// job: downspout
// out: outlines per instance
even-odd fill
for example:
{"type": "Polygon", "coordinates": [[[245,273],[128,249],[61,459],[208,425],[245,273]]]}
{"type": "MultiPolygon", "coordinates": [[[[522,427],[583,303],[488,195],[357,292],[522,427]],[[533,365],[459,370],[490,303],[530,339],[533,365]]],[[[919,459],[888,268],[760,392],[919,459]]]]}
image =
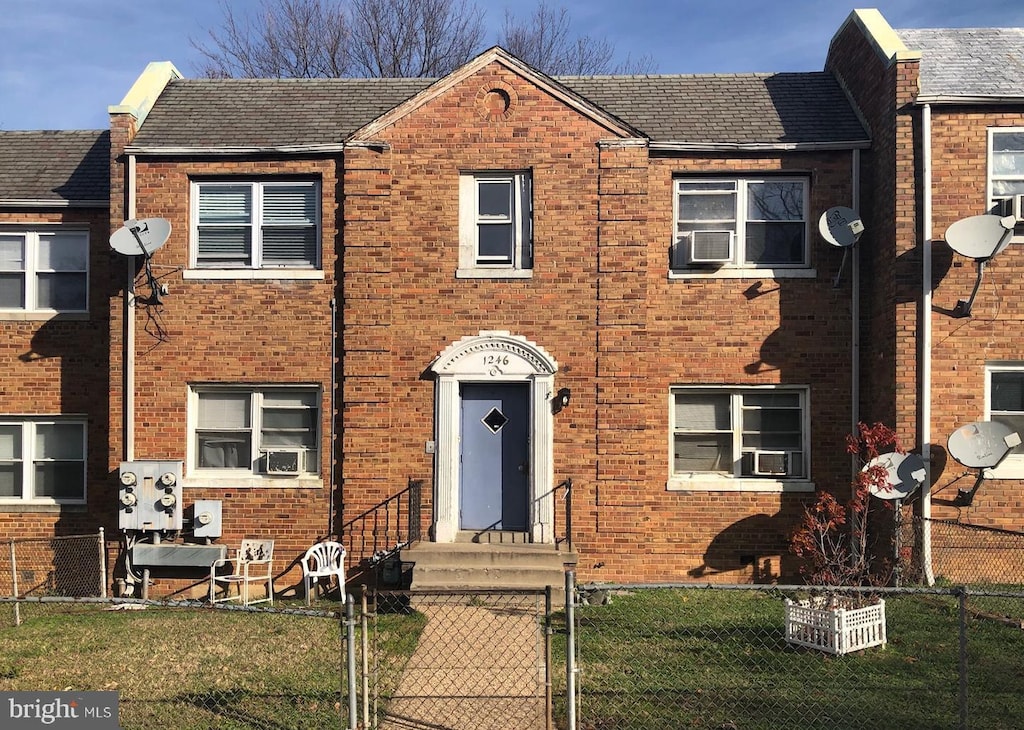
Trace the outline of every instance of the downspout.
{"type": "MultiPolygon", "coordinates": [[[[850,433],[856,435],[860,418],[859,412],[860,382],[860,249],[855,244],[852,248],[852,256],[851,331],[851,426],[850,433]]],[[[852,194],[851,207],[860,214],[861,150],[852,149],[852,194]]],[[[853,460],[853,477],[859,468],[854,455],[853,460]]]]}
{"type": "Polygon", "coordinates": [[[337,347],[336,343],[337,333],[337,306],[336,297],[330,298],[331,322],[330,397],[329,395],[330,408],[329,443],[330,447],[329,478],[328,488],[329,498],[328,521],[326,535],[330,536],[334,534],[334,496],[335,488],[336,434],[336,359],[337,347]]]}
{"type": "MultiPolygon", "coordinates": [[[[135,454],[135,358],[136,346],[135,323],[135,294],[134,290],[135,270],[135,257],[125,257],[127,270],[124,301],[123,390],[123,455],[125,461],[133,461],[135,454]]],[[[135,219],[136,210],[136,156],[132,154],[127,156],[126,213],[125,220],[135,219]]]]}
{"type": "Polygon", "coordinates": [[[921,537],[921,548],[922,566],[926,583],[930,586],[934,584],[931,545],[931,500],[930,496],[931,478],[931,458],[932,324],[931,312],[932,308],[932,187],[931,104],[924,104],[922,108],[922,221],[923,225],[922,238],[922,301],[921,322],[921,367],[920,430],[921,456],[925,466],[926,478],[922,488],[921,511],[922,524],[921,537]]]}

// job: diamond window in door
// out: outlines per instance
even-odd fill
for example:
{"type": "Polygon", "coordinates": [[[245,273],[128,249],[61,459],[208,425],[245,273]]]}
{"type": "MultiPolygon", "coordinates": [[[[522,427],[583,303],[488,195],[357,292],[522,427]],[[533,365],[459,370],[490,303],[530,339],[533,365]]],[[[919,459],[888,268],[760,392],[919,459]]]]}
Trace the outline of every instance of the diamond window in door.
{"type": "Polygon", "coordinates": [[[490,410],[481,420],[482,422],[492,433],[496,434],[507,424],[509,419],[499,410],[495,407],[490,410]]]}

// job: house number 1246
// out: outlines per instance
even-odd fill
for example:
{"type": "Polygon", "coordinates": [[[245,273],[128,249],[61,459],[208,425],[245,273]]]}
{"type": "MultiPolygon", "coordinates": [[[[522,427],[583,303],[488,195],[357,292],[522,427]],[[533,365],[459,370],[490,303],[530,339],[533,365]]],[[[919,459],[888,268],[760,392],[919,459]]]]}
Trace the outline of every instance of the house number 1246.
{"type": "Polygon", "coordinates": [[[509,355],[487,354],[484,357],[484,365],[508,366],[509,362],[509,355]]]}

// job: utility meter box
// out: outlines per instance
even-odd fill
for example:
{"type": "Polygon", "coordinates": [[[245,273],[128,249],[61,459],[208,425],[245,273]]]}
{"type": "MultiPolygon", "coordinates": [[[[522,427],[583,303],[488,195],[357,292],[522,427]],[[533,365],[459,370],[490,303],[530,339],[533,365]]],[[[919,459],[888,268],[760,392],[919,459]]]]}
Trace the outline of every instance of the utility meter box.
{"type": "Polygon", "coordinates": [[[201,538],[216,538],[222,535],[222,500],[195,500],[193,507],[192,529],[194,537],[201,538]]]}
{"type": "Polygon", "coordinates": [[[173,531],[182,529],[182,492],[181,488],[183,465],[182,461],[138,460],[119,464],[119,528],[123,530],[156,531],[173,531]]]}

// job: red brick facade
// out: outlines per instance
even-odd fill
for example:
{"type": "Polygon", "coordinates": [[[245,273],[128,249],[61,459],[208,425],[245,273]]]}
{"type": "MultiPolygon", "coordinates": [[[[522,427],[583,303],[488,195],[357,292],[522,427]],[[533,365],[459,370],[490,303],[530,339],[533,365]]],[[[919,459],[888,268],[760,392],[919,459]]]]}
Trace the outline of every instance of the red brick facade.
{"type": "MultiPolygon", "coordinates": [[[[552,506],[545,541],[565,538],[567,501],[548,493],[572,479],[573,539],[580,581],[638,582],[791,580],[797,576],[786,538],[814,489],[845,492],[851,476],[843,440],[857,418],[894,424],[907,446],[919,446],[921,377],[919,332],[924,315],[932,320],[932,477],[939,488],[959,472],[937,445],[954,427],[984,414],[984,363],[1023,359],[1015,340],[1024,305],[1012,286],[1024,262],[1013,249],[992,266],[973,318],[964,321],[939,312],[971,289],[974,267],[936,252],[935,312],[921,313],[921,109],[915,105],[920,60],[884,58],[860,25],[850,21],[836,34],[827,64],[852,98],[872,137],[869,151],[859,145],[722,151],[655,150],[623,125],[498,56],[386,115],[341,150],[247,154],[133,151],[134,121],[129,113],[111,116],[111,210],[85,214],[93,239],[91,315],[82,321],[3,322],[2,360],[1,413],[89,413],[89,501],[81,510],[0,511],[0,524],[18,536],[117,527],[117,471],[125,459],[183,460],[186,507],[198,499],[222,500],[226,546],[248,536],[276,539],[279,591],[299,583],[298,559],[306,547],[327,535],[348,535],[350,572],[359,580],[378,541],[371,515],[413,482],[423,485],[417,523],[423,540],[435,539],[442,503],[440,382],[431,367],[462,338],[501,331],[557,361],[551,389],[569,388],[572,401],[537,432],[550,441],[550,464],[536,498],[552,506]],[[672,479],[670,408],[672,387],[786,385],[807,388],[810,474],[802,489],[713,488],[672,479]],[[696,176],[792,175],[807,180],[810,266],[798,275],[685,277],[670,274],[669,249],[675,237],[675,179],[696,176]],[[232,485],[199,482],[188,473],[191,387],[216,384],[255,386],[299,384],[319,389],[319,476],[314,480],[232,485]],[[193,180],[271,179],[282,175],[319,181],[321,276],[262,278],[205,275],[190,264],[193,180]],[[527,276],[496,278],[460,274],[460,175],[483,171],[528,171],[532,181],[533,263],[527,276]],[[126,264],[101,244],[127,217],[168,219],[171,238],[152,258],[154,272],[170,291],[161,302],[125,307],[126,264]],[[860,292],[841,249],[826,244],[814,228],[823,210],[857,201],[868,229],[858,245],[860,292]],[[503,91],[508,109],[494,107],[491,90],[503,91]]],[[[988,126],[1024,125],[1024,115],[1011,109],[942,107],[932,111],[934,240],[956,219],[984,211],[988,126]]],[[[970,513],[975,522],[1024,529],[1017,481],[992,481],[970,513]]],[[[156,575],[158,593],[205,591],[201,570],[156,575]]],[[[0,222],[71,218],[71,212],[38,212],[35,218],[0,212],[0,222]]],[[[952,515],[938,490],[935,513],[952,515]]]]}

